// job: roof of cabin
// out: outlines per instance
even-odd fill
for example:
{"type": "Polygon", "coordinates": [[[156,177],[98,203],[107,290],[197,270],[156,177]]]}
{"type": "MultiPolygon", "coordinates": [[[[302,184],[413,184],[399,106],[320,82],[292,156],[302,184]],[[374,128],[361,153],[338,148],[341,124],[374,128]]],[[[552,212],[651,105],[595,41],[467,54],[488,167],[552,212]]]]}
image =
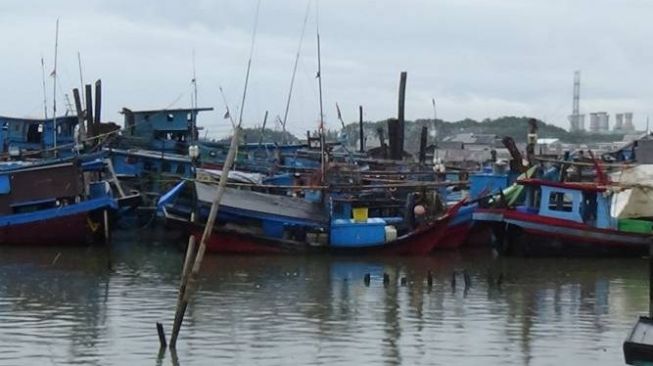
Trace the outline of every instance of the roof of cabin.
{"type": "Polygon", "coordinates": [[[143,110],[135,111],[128,108],[123,107],[122,111],[119,112],[123,114],[128,113],[138,114],[155,113],[175,113],[177,112],[184,113],[196,111],[196,112],[207,111],[212,111],[213,109],[212,107],[196,108],[187,108],[165,109],[143,110]]]}
{"type": "MultiPolygon", "coordinates": [[[[16,122],[33,123],[37,123],[52,122],[53,118],[44,119],[38,118],[26,118],[14,117],[0,116],[0,120],[16,122]]],[[[57,122],[64,122],[68,121],[77,122],[78,117],[74,115],[72,116],[57,116],[57,122]]]]}
{"type": "Polygon", "coordinates": [[[563,182],[551,181],[540,179],[533,178],[529,179],[521,179],[516,182],[521,185],[540,186],[544,186],[575,190],[601,192],[606,191],[607,187],[600,185],[596,183],[588,182],[563,182]]]}

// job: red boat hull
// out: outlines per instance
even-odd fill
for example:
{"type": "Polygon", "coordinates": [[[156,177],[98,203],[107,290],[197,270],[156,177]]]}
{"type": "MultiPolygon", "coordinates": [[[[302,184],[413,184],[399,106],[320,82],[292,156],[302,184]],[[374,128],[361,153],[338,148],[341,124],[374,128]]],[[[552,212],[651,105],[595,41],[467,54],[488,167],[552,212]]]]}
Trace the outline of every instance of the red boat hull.
{"type": "Polygon", "coordinates": [[[498,240],[497,247],[499,251],[508,254],[531,255],[629,255],[638,256],[646,254],[651,243],[651,236],[644,234],[632,233],[619,231],[612,229],[603,229],[580,223],[510,210],[502,210],[492,209],[483,212],[493,215],[500,215],[502,219],[493,224],[494,233],[498,240]]]}
{"type": "Polygon", "coordinates": [[[86,212],[77,214],[21,224],[16,224],[5,226],[0,228],[0,245],[71,245],[84,244],[90,242],[94,233],[102,230],[101,225],[97,223],[94,232],[89,221],[89,213],[86,212]]]}
{"type": "MultiPolygon", "coordinates": [[[[447,234],[447,225],[449,221],[450,215],[446,215],[441,218],[421,228],[410,234],[389,242],[367,247],[332,247],[325,245],[315,246],[300,242],[267,238],[244,233],[220,229],[215,230],[206,243],[208,252],[238,254],[264,254],[319,253],[355,255],[361,254],[368,255],[427,255],[442,242],[443,237],[447,234]]],[[[191,228],[191,233],[198,238],[202,236],[203,226],[196,225],[191,228]]]]}
{"type": "Polygon", "coordinates": [[[461,247],[466,243],[469,236],[472,225],[471,223],[461,223],[453,226],[448,226],[442,240],[438,244],[434,249],[436,250],[441,249],[455,249],[461,247]]]}

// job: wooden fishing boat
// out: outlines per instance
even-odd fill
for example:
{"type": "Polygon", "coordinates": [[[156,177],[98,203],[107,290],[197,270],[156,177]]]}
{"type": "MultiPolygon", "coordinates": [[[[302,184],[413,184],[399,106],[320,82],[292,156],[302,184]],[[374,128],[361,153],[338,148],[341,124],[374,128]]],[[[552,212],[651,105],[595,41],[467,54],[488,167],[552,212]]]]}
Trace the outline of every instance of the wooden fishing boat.
{"type": "MultiPolygon", "coordinates": [[[[378,217],[338,218],[323,209],[320,203],[299,198],[230,188],[226,188],[220,204],[217,222],[207,243],[207,250],[214,252],[242,254],[298,253],[363,254],[394,255],[426,255],[439,245],[447,232],[448,221],[456,214],[462,202],[438,217],[417,224],[409,230],[402,230],[398,235],[396,226],[402,218],[394,217],[378,217]]],[[[168,223],[183,228],[194,235],[201,235],[204,225],[204,218],[208,216],[208,207],[218,191],[215,185],[195,181],[194,186],[196,201],[192,206],[199,208],[192,214],[176,205],[166,205],[182,187],[183,183],[162,198],[163,211],[168,223]]]]}
{"type": "MultiPolygon", "coordinates": [[[[240,231],[224,224],[216,226],[207,242],[207,250],[211,252],[238,254],[272,254],[295,253],[319,253],[357,255],[367,254],[372,255],[427,255],[441,243],[447,232],[446,226],[451,216],[447,214],[429,223],[424,225],[414,231],[390,241],[381,240],[376,242],[363,245],[342,246],[329,244],[322,241],[301,241],[278,238],[272,238],[245,231],[240,231]]],[[[202,224],[182,222],[190,228],[190,232],[197,237],[201,237],[204,228],[202,224]]],[[[167,217],[177,221],[178,218],[167,217]]],[[[318,236],[315,240],[320,240],[318,236]]]]}
{"type": "Polygon", "coordinates": [[[511,207],[497,208],[478,208],[473,215],[475,221],[491,223],[496,241],[495,245],[498,252],[506,254],[547,255],[644,255],[647,251],[652,239],[653,222],[645,219],[621,219],[611,216],[611,209],[613,192],[608,186],[595,183],[569,183],[549,181],[537,179],[525,179],[517,182],[525,189],[525,204],[511,207]]]}
{"type": "Polygon", "coordinates": [[[118,208],[118,202],[113,198],[109,182],[101,181],[85,184],[82,165],[76,160],[64,162],[42,163],[11,163],[9,167],[0,168],[0,244],[29,245],[80,244],[108,235],[108,219],[109,211],[118,208]]]}
{"type": "Polygon", "coordinates": [[[633,365],[645,365],[653,362],[653,319],[645,316],[640,316],[628,337],[623,344],[623,351],[626,364],[633,365]]]}

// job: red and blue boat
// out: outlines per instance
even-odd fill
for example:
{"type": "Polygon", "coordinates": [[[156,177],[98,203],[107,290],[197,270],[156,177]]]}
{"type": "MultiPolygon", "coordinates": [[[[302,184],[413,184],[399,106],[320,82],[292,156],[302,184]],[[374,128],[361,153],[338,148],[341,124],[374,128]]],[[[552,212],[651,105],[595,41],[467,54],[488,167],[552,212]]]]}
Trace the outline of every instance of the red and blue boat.
{"type": "Polygon", "coordinates": [[[621,217],[615,214],[616,195],[624,188],[610,184],[558,182],[539,179],[524,179],[516,182],[524,199],[523,204],[489,208],[478,208],[473,215],[475,221],[489,223],[492,228],[495,240],[495,248],[501,253],[508,254],[537,255],[643,255],[647,253],[653,237],[653,221],[647,217],[621,217]]]}
{"type": "Polygon", "coordinates": [[[114,198],[110,185],[107,181],[85,182],[93,173],[84,174],[85,169],[80,160],[76,160],[29,163],[25,162],[17,162],[3,163],[0,167],[0,245],[58,245],[83,244],[107,237],[110,213],[119,208],[118,200],[114,198]]]}
{"type": "MultiPolygon", "coordinates": [[[[217,221],[207,242],[207,250],[214,252],[240,254],[303,253],[396,255],[426,255],[441,244],[447,233],[447,225],[461,206],[462,202],[443,213],[427,219],[414,220],[409,226],[402,216],[370,217],[344,214],[350,201],[336,195],[330,195],[322,202],[303,198],[230,188],[226,188],[220,204],[217,221]]],[[[162,197],[159,202],[168,223],[184,229],[189,233],[200,237],[211,204],[217,193],[217,185],[210,183],[195,181],[181,183],[162,197]],[[193,191],[189,196],[180,194],[184,189],[193,191]]]]}

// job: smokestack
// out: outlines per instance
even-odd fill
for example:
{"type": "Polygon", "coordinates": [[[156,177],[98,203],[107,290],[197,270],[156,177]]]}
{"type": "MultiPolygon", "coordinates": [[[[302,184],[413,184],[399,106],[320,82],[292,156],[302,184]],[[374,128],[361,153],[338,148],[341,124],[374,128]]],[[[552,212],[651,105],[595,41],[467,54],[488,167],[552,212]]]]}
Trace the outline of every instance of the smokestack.
{"type": "Polygon", "coordinates": [[[629,113],[624,113],[624,129],[630,131],[634,131],[635,129],[633,122],[633,113],[631,112],[627,112],[629,113]]]}
{"type": "Polygon", "coordinates": [[[615,123],[613,127],[614,131],[618,131],[623,129],[623,120],[624,114],[622,113],[617,113],[615,116],[615,123]]]}

